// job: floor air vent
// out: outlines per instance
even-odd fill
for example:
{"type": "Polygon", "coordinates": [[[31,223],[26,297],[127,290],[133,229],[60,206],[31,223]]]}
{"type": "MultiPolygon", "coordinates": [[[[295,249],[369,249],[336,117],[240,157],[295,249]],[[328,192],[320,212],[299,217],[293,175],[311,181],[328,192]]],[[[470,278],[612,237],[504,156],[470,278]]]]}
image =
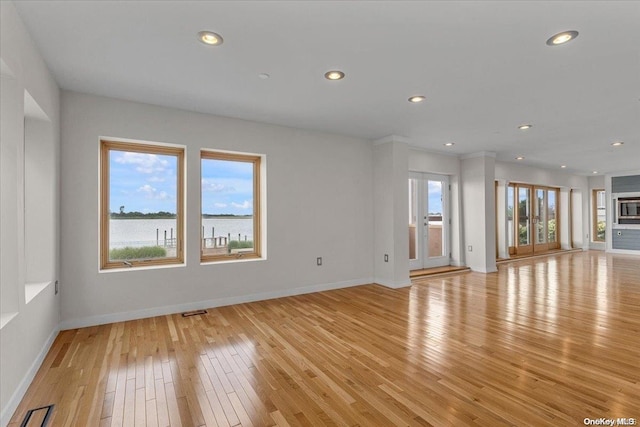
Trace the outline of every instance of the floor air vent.
{"type": "Polygon", "coordinates": [[[28,410],[26,414],[24,419],[20,425],[20,427],[46,427],[48,424],[51,416],[53,412],[54,404],[49,405],[38,408],[28,410]]]}
{"type": "Polygon", "coordinates": [[[194,311],[186,312],[182,313],[182,317],[189,317],[199,315],[207,314],[207,311],[205,310],[196,310],[194,311]]]}

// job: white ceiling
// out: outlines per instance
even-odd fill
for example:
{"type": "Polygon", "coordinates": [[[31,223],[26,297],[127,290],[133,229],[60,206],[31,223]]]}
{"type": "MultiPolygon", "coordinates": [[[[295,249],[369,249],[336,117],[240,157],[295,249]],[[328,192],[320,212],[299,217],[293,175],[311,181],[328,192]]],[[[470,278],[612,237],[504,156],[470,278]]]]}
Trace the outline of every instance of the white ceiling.
{"type": "Polygon", "coordinates": [[[499,160],[512,161],[520,154],[526,157],[521,163],[555,169],[565,163],[569,172],[588,174],[597,169],[600,173],[640,169],[640,1],[468,1],[464,2],[374,1],[15,1],[18,10],[61,88],[237,118],[375,139],[391,135],[404,136],[410,144],[435,151],[465,154],[481,151],[495,151],[499,160]],[[566,45],[550,47],[545,44],[548,37],[564,30],[579,30],[580,36],[566,45]],[[224,36],[224,44],[213,48],[196,41],[197,32],[210,29],[224,36]],[[331,69],[344,70],[346,79],[336,82],[325,81],[322,74],[331,69]],[[422,104],[410,104],[406,99],[415,93],[428,97],[422,104]],[[525,132],[516,129],[522,123],[532,123],[534,128],[525,132]],[[618,149],[609,145],[618,139],[626,143],[618,149]],[[270,79],[259,79],[259,73],[269,73],[270,79]],[[448,149],[442,144],[452,141],[457,145],[448,149]]]}

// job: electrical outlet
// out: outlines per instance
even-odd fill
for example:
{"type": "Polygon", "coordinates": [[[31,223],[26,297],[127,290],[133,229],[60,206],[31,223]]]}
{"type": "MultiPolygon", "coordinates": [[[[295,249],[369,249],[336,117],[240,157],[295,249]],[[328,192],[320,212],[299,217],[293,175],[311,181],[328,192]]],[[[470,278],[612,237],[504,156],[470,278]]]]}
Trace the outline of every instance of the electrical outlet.
{"type": "Polygon", "coordinates": [[[389,256],[388,254],[384,254],[384,262],[389,262],[389,256]]]}
{"type": "Polygon", "coordinates": [[[322,264],[322,257],[317,257],[317,266],[321,266],[322,264]]]}
{"type": "Polygon", "coordinates": [[[472,245],[468,245],[468,251],[471,252],[473,251],[472,245]]]}
{"type": "Polygon", "coordinates": [[[54,290],[56,296],[59,292],[59,282],[57,279],[54,284],[54,290]]]}

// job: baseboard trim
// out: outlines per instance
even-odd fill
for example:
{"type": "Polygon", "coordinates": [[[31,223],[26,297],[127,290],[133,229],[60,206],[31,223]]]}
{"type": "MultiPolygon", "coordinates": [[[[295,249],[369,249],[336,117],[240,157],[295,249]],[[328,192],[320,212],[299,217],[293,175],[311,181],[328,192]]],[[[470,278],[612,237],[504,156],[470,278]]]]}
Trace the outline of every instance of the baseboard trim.
{"type": "Polygon", "coordinates": [[[616,254],[633,255],[640,255],[640,251],[638,250],[633,250],[615,249],[606,249],[606,253],[616,254]]]}
{"type": "Polygon", "coordinates": [[[14,392],[7,404],[0,414],[0,425],[7,426],[11,418],[22,400],[44,360],[60,330],[59,324],[52,331],[50,335],[47,339],[41,350],[23,378],[18,387],[14,392]]]}
{"type": "Polygon", "coordinates": [[[373,283],[372,277],[352,280],[316,285],[238,296],[214,299],[146,309],[108,314],[65,320],[60,323],[60,330],[66,330],[112,323],[191,311],[272,299],[318,292],[364,285],[373,283]]]}

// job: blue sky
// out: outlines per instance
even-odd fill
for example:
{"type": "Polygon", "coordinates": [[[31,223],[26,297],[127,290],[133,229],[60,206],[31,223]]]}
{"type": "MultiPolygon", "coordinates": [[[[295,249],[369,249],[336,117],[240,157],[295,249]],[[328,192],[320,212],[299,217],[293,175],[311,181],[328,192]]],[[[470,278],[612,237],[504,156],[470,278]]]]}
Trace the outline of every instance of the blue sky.
{"type": "Polygon", "coordinates": [[[428,180],[428,210],[430,214],[439,213],[443,213],[442,206],[442,182],[438,181],[434,181],[428,180]]]}
{"type": "MultiPolygon", "coordinates": [[[[112,150],[110,154],[110,210],[117,213],[123,205],[125,212],[137,211],[145,213],[163,211],[176,213],[177,160],[175,156],[120,151],[112,150]]],[[[253,163],[244,162],[202,159],[201,163],[202,207],[203,213],[217,214],[253,215],[253,163]]]]}
{"type": "Polygon", "coordinates": [[[253,163],[233,161],[201,159],[202,213],[209,214],[221,214],[252,215],[253,211],[253,163]]]}
{"type": "Polygon", "coordinates": [[[122,205],[125,212],[139,211],[145,213],[162,211],[176,213],[177,163],[177,157],[173,156],[111,150],[110,155],[110,192],[109,207],[112,212],[119,212],[122,205]]]}
{"type": "MultiPolygon", "coordinates": [[[[419,202],[415,198],[419,198],[428,205],[423,208],[427,209],[427,214],[432,215],[443,214],[442,187],[442,181],[427,180],[427,185],[426,200],[424,199],[425,195],[418,194],[418,180],[414,178],[409,179],[410,187],[409,185],[410,199],[410,216],[414,216],[418,214],[415,212],[416,206],[412,204],[419,202]]],[[[411,218],[410,221],[414,221],[411,218]]]]}

